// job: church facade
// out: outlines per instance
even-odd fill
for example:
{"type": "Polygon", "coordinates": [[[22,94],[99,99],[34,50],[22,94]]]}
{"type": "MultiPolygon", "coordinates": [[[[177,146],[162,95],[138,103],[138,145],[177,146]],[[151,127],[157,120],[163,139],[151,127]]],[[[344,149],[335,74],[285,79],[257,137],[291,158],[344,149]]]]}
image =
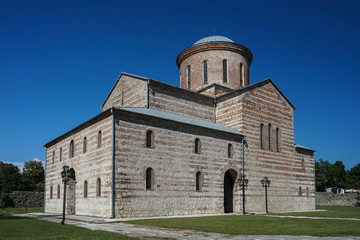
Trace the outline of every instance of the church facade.
{"type": "Polygon", "coordinates": [[[46,150],[45,212],[61,213],[64,193],[61,175],[62,168],[65,164],[70,167],[70,180],[67,186],[66,213],[111,218],[207,214],[219,213],[265,212],[267,207],[269,212],[315,210],[314,150],[294,143],[294,107],[270,78],[250,85],[249,70],[253,55],[249,49],[223,36],[210,36],[202,39],[180,53],[176,60],[180,73],[180,88],[151,79],[122,72],[102,105],[102,112],[96,116],[44,145],[46,150]],[[265,188],[261,181],[266,177],[271,181],[266,193],[267,197],[265,202],[265,188]],[[247,179],[243,192],[241,180],[247,179]]]}

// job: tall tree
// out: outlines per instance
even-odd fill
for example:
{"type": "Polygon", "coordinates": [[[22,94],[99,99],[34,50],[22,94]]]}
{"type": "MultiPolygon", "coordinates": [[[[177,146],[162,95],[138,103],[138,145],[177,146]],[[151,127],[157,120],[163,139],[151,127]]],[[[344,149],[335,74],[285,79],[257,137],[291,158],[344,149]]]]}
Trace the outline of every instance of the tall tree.
{"type": "Polygon", "coordinates": [[[12,191],[21,190],[22,186],[22,180],[19,168],[18,167],[13,165],[14,164],[2,163],[1,161],[0,168],[0,193],[11,193],[12,191]]]}
{"type": "Polygon", "coordinates": [[[36,191],[40,192],[43,191],[44,187],[44,169],[41,161],[31,160],[29,161],[24,163],[23,170],[23,174],[24,190],[31,191],[36,191]]]}
{"type": "Polygon", "coordinates": [[[347,185],[346,180],[346,173],[344,163],[343,165],[342,161],[336,161],[331,167],[329,173],[329,177],[328,179],[331,186],[340,186],[344,187],[347,185]]]}
{"type": "Polygon", "coordinates": [[[349,170],[348,175],[348,185],[358,187],[360,187],[360,163],[359,163],[349,170]]]}

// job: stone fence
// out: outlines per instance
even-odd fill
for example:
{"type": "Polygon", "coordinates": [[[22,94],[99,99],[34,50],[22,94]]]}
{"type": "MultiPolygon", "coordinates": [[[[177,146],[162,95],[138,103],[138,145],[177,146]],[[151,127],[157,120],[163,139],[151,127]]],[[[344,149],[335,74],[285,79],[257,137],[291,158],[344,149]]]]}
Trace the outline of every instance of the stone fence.
{"type": "Polygon", "coordinates": [[[317,192],[316,195],[316,205],[323,206],[360,206],[360,199],[357,199],[360,195],[356,193],[335,194],[331,192],[317,192]]]}
{"type": "MultiPolygon", "coordinates": [[[[9,196],[13,203],[14,207],[32,207],[30,208],[37,207],[43,207],[44,205],[44,193],[42,192],[22,191],[15,191],[8,195],[9,196]]],[[[1,197],[0,199],[0,207],[4,206],[5,202],[1,202],[1,197]]]]}

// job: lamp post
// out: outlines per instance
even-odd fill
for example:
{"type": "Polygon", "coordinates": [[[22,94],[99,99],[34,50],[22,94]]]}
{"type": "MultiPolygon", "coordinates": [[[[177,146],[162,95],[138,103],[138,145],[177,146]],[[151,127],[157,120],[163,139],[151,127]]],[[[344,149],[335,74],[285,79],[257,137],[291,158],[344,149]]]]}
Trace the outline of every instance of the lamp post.
{"type": "Polygon", "coordinates": [[[266,213],[268,213],[268,209],[267,196],[267,188],[271,186],[270,185],[271,181],[266,177],[265,176],[263,180],[261,180],[262,187],[265,187],[265,197],[266,209],[266,213]]]}
{"type": "Polygon", "coordinates": [[[243,206],[243,213],[245,216],[245,185],[246,187],[248,183],[248,179],[245,178],[244,169],[244,159],[245,161],[244,153],[244,149],[245,147],[248,148],[248,145],[245,138],[243,138],[242,141],[242,176],[240,180],[239,178],[239,185],[242,186],[242,190],[243,206]]]}
{"type": "Polygon", "coordinates": [[[67,165],[63,166],[63,171],[61,173],[62,180],[64,184],[64,188],[63,203],[63,214],[62,218],[61,225],[64,225],[65,219],[65,213],[66,197],[66,186],[69,179],[69,174],[70,176],[69,170],[69,166],[65,166],[67,165]]]}
{"type": "Polygon", "coordinates": [[[242,199],[243,207],[243,213],[245,216],[245,187],[246,187],[248,183],[248,178],[247,180],[245,175],[242,175],[240,179],[238,181],[240,187],[241,185],[242,189],[242,197],[243,201],[242,199]]]}

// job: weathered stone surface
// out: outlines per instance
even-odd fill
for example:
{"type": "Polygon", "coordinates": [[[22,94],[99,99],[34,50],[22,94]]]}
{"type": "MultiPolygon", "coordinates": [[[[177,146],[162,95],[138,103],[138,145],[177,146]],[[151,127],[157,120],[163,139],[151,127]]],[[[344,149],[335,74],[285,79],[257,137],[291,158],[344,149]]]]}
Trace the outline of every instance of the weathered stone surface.
{"type": "Polygon", "coordinates": [[[316,195],[316,204],[320,206],[359,206],[360,200],[358,199],[359,195],[360,194],[355,193],[337,194],[325,192],[317,192],[316,195]]]}
{"type": "Polygon", "coordinates": [[[10,198],[13,200],[14,206],[15,207],[43,207],[44,205],[44,193],[42,192],[21,191],[20,191],[15,191],[10,194],[10,198]]]}

